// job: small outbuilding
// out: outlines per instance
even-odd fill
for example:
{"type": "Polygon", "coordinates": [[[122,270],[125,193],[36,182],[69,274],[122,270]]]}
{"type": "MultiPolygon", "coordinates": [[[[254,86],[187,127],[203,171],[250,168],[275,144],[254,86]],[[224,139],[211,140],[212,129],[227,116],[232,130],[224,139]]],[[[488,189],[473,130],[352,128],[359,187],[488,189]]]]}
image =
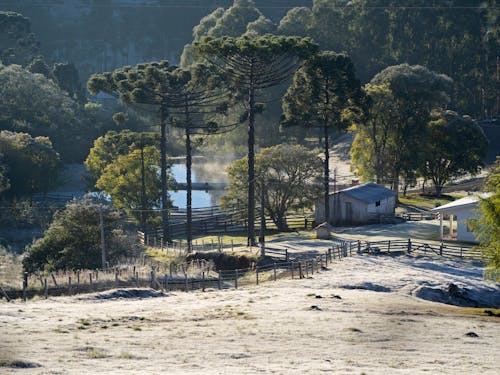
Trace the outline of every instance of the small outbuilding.
{"type": "MultiPolygon", "coordinates": [[[[327,221],[331,224],[338,225],[344,225],[365,224],[379,221],[381,217],[393,215],[395,211],[396,203],[396,192],[376,183],[370,182],[342,190],[336,193],[330,195],[329,203],[330,211],[330,216],[327,221]]],[[[321,222],[325,221],[324,207],[322,201],[316,205],[315,218],[317,222],[321,222]]]]}
{"type": "Polygon", "coordinates": [[[471,222],[478,219],[477,210],[479,206],[479,202],[480,198],[486,198],[492,194],[483,194],[481,195],[471,195],[432,209],[432,212],[439,213],[440,223],[440,238],[443,239],[456,240],[462,242],[478,243],[478,242],[471,228],[471,222]],[[445,217],[447,217],[447,225],[444,224],[445,217]],[[447,227],[446,234],[445,231],[445,227],[447,227]]]}

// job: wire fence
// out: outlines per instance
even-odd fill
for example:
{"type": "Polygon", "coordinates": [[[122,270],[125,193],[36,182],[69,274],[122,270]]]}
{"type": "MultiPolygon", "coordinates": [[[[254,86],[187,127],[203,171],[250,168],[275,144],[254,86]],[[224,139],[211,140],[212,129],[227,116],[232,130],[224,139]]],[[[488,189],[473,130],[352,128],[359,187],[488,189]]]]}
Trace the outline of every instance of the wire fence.
{"type": "Polygon", "coordinates": [[[19,298],[26,300],[35,296],[43,297],[95,292],[116,288],[137,288],[144,287],[167,291],[176,290],[188,291],[212,289],[236,289],[285,278],[294,279],[308,278],[346,257],[365,254],[381,255],[414,254],[476,260],[481,260],[481,251],[468,246],[441,243],[435,244],[410,239],[378,241],[341,240],[324,251],[317,251],[306,259],[297,257],[286,249],[266,248],[267,262],[263,264],[252,263],[250,267],[239,269],[217,269],[212,261],[197,259],[187,262],[179,262],[161,263],[153,259],[143,258],[142,263],[134,265],[122,265],[103,270],[83,270],[28,274],[24,273],[21,288],[12,287],[6,288],[0,287],[1,296],[7,300],[19,298]]]}

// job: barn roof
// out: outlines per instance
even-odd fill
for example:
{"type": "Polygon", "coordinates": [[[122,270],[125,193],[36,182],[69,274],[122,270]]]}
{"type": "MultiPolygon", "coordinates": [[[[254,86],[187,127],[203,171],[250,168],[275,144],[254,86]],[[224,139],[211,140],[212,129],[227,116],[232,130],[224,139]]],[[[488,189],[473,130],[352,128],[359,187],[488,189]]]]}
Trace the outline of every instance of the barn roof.
{"type": "Polygon", "coordinates": [[[345,194],[358,200],[368,203],[373,203],[396,195],[396,192],[385,187],[372,182],[359,185],[342,190],[340,193],[345,194]]]}

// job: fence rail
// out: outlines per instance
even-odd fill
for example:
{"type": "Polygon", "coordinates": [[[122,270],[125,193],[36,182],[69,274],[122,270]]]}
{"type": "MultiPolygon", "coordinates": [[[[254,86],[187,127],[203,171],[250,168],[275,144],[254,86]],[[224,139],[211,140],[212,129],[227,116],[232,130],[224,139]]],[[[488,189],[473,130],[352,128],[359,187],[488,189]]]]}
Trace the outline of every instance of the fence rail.
{"type": "Polygon", "coordinates": [[[28,299],[37,296],[53,296],[95,292],[120,287],[147,287],[166,290],[192,290],[210,288],[236,288],[248,285],[257,285],[265,281],[275,281],[279,278],[303,278],[326,269],[333,262],[349,256],[366,253],[379,255],[404,253],[409,254],[420,254],[447,257],[458,257],[462,259],[481,259],[480,251],[470,247],[442,243],[434,244],[409,239],[404,240],[369,241],[343,240],[333,244],[324,252],[319,252],[307,259],[297,259],[286,249],[266,248],[266,254],[275,260],[259,266],[253,265],[247,269],[217,270],[212,262],[201,260],[180,263],[172,262],[168,264],[156,262],[152,259],[143,258],[141,265],[122,265],[104,270],[86,270],[51,272],[53,273],[24,274],[22,288],[0,288],[0,295],[8,300],[18,298],[28,299]]]}

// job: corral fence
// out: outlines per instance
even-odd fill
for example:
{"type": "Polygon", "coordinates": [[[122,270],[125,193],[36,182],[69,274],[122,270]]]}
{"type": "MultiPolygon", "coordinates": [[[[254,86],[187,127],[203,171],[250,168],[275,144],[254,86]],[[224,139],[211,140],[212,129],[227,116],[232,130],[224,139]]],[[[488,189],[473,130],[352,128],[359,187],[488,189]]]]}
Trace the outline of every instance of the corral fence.
{"type": "Polygon", "coordinates": [[[345,253],[351,255],[354,253],[388,254],[393,253],[409,253],[407,254],[417,253],[427,255],[437,255],[447,257],[454,257],[481,260],[481,251],[471,246],[461,244],[457,245],[443,242],[431,244],[416,240],[409,239],[407,240],[366,241],[344,241],[338,245],[345,253]]]}
{"type": "Polygon", "coordinates": [[[22,288],[0,288],[1,295],[8,300],[19,298],[26,300],[35,296],[43,297],[95,292],[116,288],[147,287],[166,291],[175,290],[187,291],[194,290],[237,288],[285,278],[294,279],[307,278],[327,268],[335,262],[349,256],[367,254],[381,255],[400,254],[418,254],[466,259],[481,259],[480,251],[470,247],[440,243],[434,244],[408,239],[409,240],[363,241],[355,240],[332,242],[332,246],[324,251],[318,251],[307,259],[297,257],[286,249],[266,248],[266,254],[270,260],[261,265],[252,264],[246,269],[217,270],[212,262],[198,259],[187,262],[160,263],[150,259],[144,259],[142,265],[123,265],[103,270],[83,270],[33,274],[24,273],[22,288]]]}
{"type": "MultiPolygon", "coordinates": [[[[192,225],[191,226],[193,235],[220,235],[247,230],[248,221],[245,217],[246,212],[236,208],[232,210],[225,211],[219,206],[193,209],[192,225]]],[[[170,212],[169,232],[172,238],[185,238],[187,235],[187,222],[185,209],[175,209],[170,212]]],[[[286,220],[288,228],[292,230],[305,229],[313,229],[314,225],[314,218],[305,212],[287,215],[286,220]]],[[[154,228],[146,231],[138,231],[138,238],[140,243],[149,246],[167,246],[163,242],[163,233],[162,228],[154,228]]],[[[276,225],[270,218],[265,217],[265,228],[270,230],[277,229],[276,225]]],[[[260,230],[260,213],[256,212],[255,231],[260,230]]]]}

